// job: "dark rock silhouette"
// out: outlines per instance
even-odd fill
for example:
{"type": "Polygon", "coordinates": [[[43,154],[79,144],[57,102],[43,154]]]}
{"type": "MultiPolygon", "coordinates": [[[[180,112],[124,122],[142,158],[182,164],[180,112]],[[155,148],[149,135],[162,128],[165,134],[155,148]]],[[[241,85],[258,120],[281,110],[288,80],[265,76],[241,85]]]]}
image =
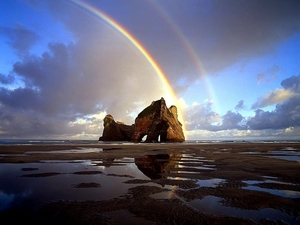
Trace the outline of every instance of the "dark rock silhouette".
{"type": "Polygon", "coordinates": [[[141,142],[145,135],[146,137],[145,142],[183,142],[185,139],[182,127],[182,124],[178,120],[177,109],[174,105],[169,108],[167,108],[165,101],[162,97],[160,100],[154,101],[147,107],[141,112],[140,112],[135,120],[135,124],[130,126],[122,123],[116,123],[111,115],[107,115],[104,119],[104,128],[102,137],[99,138],[100,141],[124,141],[141,142]]]}
{"type": "Polygon", "coordinates": [[[134,132],[134,125],[128,126],[130,125],[126,125],[120,122],[115,122],[114,117],[109,114],[105,116],[104,121],[104,128],[102,137],[99,138],[99,141],[131,141],[131,138],[134,132]]]}

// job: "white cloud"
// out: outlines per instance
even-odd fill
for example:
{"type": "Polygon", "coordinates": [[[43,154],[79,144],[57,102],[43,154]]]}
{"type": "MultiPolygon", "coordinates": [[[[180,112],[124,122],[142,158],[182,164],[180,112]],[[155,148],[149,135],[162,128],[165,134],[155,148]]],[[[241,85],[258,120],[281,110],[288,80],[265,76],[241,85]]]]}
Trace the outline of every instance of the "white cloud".
{"type": "Polygon", "coordinates": [[[300,94],[296,93],[294,93],[294,92],[288,89],[277,89],[275,90],[270,92],[260,98],[252,107],[252,109],[262,108],[265,107],[279,103],[281,103],[290,99],[300,94]]]}
{"type": "Polygon", "coordinates": [[[285,133],[290,133],[294,131],[294,127],[289,127],[285,129],[285,133]]]}

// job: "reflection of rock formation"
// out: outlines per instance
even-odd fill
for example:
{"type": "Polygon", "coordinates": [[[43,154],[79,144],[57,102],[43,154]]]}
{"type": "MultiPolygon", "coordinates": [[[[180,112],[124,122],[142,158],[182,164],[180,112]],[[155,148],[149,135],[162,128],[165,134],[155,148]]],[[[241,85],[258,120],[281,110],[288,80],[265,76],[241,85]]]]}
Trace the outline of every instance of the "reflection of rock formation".
{"type": "Polygon", "coordinates": [[[182,155],[177,153],[172,153],[170,154],[166,154],[148,155],[139,158],[135,158],[135,163],[140,171],[144,173],[145,175],[151,179],[160,179],[163,177],[163,173],[169,169],[172,168],[176,168],[178,167],[178,163],[182,155]]]}
{"type": "Polygon", "coordinates": [[[108,168],[113,165],[115,158],[104,158],[103,160],[102,158],[102,162],[104,166],[104,167],[108,168]]]}

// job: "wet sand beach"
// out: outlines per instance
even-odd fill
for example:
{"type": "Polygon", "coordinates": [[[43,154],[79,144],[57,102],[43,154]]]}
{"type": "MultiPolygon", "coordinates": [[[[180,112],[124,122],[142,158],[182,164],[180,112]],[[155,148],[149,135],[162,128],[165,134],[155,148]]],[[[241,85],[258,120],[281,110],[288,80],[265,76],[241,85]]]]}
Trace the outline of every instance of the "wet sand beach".
{"type": "Polygon", "coordinates": [[[48,145],[0,145],[0,219],[12,222],[27,222],[33,224],[194,224],[300,224],[300,143],[287,143],[209,143],[155,144],[111,143],[48,145]]]}

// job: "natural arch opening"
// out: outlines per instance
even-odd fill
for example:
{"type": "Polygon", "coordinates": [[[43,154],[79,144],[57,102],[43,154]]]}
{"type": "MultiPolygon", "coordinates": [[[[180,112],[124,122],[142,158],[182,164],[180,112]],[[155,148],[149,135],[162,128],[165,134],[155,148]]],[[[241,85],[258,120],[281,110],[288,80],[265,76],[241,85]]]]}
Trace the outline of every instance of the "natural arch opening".
{"type": "Polygon", "coordinates": [[[141,142],[145,142],[147,139],[147,135],[144,135],[141,140],[141,142]]]}

